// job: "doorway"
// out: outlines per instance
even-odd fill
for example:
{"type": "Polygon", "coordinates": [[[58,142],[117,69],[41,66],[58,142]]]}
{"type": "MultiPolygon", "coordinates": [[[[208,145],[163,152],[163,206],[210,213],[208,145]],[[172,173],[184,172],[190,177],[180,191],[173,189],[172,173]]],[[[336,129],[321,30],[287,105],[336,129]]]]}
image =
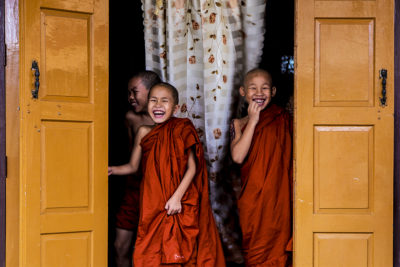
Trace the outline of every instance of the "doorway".
{"type": "MultiPolygon", "coordinates": [[[[123,2],[109,1],[110,34],[109,47],[110,51],[109,56],[109,155],[109,165],[118,165],[126,163],[130,158],[128,132],[125,126],[125,114],[129,109],[129,105],[127,97],[127,85],[130,78],[136,73],[145,69],[144,37],[142,11],[140,1],[133,1],[123,2]]],[[[115,234],[116,214],[123,197],[126,177],[113,176],[109,181],[109,193],[108,254],[108,266],[115,266],[115,251],[114,246],[115,234]]]]}
{"type": "MultiPolygon", "coordinates": [[[[122,4],[111,1],[109,5],[110,23],[110,61],[109,104],[109,165],[116,165],[123,164],[129,160],[128,137],[124,122],[125,114],[129,109],[127,98],[127,86],[129,78],[134,74],[145,69],[144,39],[142,10],[140,0],[122,4]],[[120,34],[120,29],[124,29],[124,34],[120,34]]],[[[263,55],[259,67],[268,70],[274,78],[274,82],[278,88],[278,92],[275,98],[276,103],[293,111],[294,68],[293,64],[294,46],[294,0],[289,3],[278,1],[267,1],[265,20],[266,26],[264,41],[263,55]]],[[[116,215],[124,193],[125,178],[116,176],[109,179],[109,230],[108,259],[110,267],[114,267],[115,252],[114,247],[116,215]]],[[[229,262],[230,266],[241,266],[240,257],[231,257],[232,252],[227,247],[233,244],[224,244],[225,252],[227,259],[232,259],[233,262],[229,262]]],[[[236,212],[232,212],[227,220],[230,224],[235,221],[236,212]]],[[[240,236],[240,230],[236,223],[233,230],[235,235],[240,236]]],[[[226,197],[236,198],[231,188],[230,192],[226,192],[226,197]]],[[[235,240],[234,246],[240,248],[240,238],[235,240]]],[[[231,184],[227,187],[235,186],[231,184]]]]}
{"type": "MultiPolygon", "coordinates": [[[[114,19],[118,20],[119,19],[126,19],[124,20],[126,21],[117,27],[123,28],[127,28],[126,25],[130,25],[134,17],[135,20],[141,21],[141,12],[140,8],[136,10],[138,10],[137,15],[132,16],[132,10],[128,9],[121,8],[121,6],[117,7],[118,6],[114,6],[114,19]],[[118,15],[116,15],[116,9],[118,9],[118,15]],[[119,16],[123,17],[125,18],[119,18],[119,16]],[[126,16],[124,15],[126,12],[126,16]]],[[[132,58],[135,63],[133,67],[128,64],[123,67],[128,68],[125,66],[136,68],[136,66],[138,71],[139,70],[143,69],[144,65],[144,57],[143,53],[139,52],[135,54],[137,56],[130,56],[131,60],[132,58]],[[138,67],[141,63],[142,64],[140,68],[138,67]],[[141,57],[141,59],[138,58],[141,57]]],[[[400,42],[398,41],[396,43],[396,67],[395,72],[397,76],[396,77],[396,85],[398,89],[399,83],[399,67],[400,69],[399,62],[400,62],[399,57],[399,46],[400,42]]],[[[396,13],[396,40],[400,39],[399,28],[400,23],[399,12],[396,13]]],[[[399,248],[398,243],[394,243],[397,244],[397,250],[395,244],[395,260],[397,257],[397,265],[394,266],[398,266],[400,265],[398,261],[399,257],[399,248]]],[[[110,56],[112,56],[111,54],[118,55],[123,55],[124,61],[127,54],[121,51],[112,51],[110,56]],[[120,52],[122,53],[117,53],[120,52]]],[[[118,81],[119,79],[111,77],[114,80],[110,83],[110,89],[111,87],[110,93],[111,95],[111,92],[120,93],[118,89],[113,90],[111,86],[111,83],[114,85],[114,82],[118,81]]],[[[126,98],[125,89],[126,85],[126,81],[121,88],[122,93],[121,94],[121,99],[125,99],[126,98]]],[[[115,118],[114,118],[110,116],[110,123],[111,125],[112,121],[116,121],[120,118],[124,118],[123,117],[124,112],[123,111],[119,113],[123,115],[121,116],[115,116],[115,118]]],[[[110,143],[113,138],[113,141],[117,141],[121,140],[118,137],[118,131],[117,133],[113,133],[114,137],[117,136],[115,139],[111,135],[111,130],[110,133],[110,143]]],[[[111,152],[110,150],[110,155],[115,155],[119,157],[121,153],[119,152],[121,151],[116,148],[116,152],[111,152]]],[[[4,102],[4,98],[0,98],[0,111],[2,111],[1,109],[5,104],[4,102]]],[[[114,67],[117,69],[115,71],[118,72],[117,76],[123,72],[125,71],[121,68],[114,67]]],[[[110,115],[113,111],[111,110],[114,109],[119,109],[119,108],[118,104],[114,104],[114,108],[111,108],[111,104],[110,107],[110,115]]],[[[397,179],[398,175],[398,172],[399,164],[395,164],[396,170],[395,176],[397,179]]],[[[399,105],[397,105],[396,116],[396,122],[398,122],[399,115],[398,110],[399,105]]],[[[396,5],[396,10],[399,11],[400,7],[399,1],[395,1],[396,5]]],[[[113,27],[115,33],[117,32],[116,30],[117,24],[113,24],[113,22],[111,22],[111,27],[113,27]]],[[[397,193],[397,197],[395,200],[395,207],[399,207],[398,203],[399,199],[397,193]]],[[[395,179],[396,191],[397,192],[399,184],[399,181],[395,179]]],[[[396,129],[396,137],[398,137],[399,133],[398,125],[395,129],[396,129]]],[[[395,236],[395,240],[400,241],[398,237],[398,232],[395,236]]],[[[114,42],[114,48],[112,49],[116,49],[119,50],[117,48],[119,44],[118,45],[118,41],[116,46],[114,42]]],[[[395,103],[399,104],[399,97],[400,96],[396,95],[397,102],[395,103]]],[[[4,258],[1,257],[2,255],[0,254],[0,263],[2,263],[4,258]]],[[[400,221],[395,219],[395,225],[398,225],[399,222],[400,221]]],[[[116,123],[116,127],[120,127],[123,123],[122,124],[116,123]]],[[[109,253],[112,253],[113,249],[112,248],[112,244],[110,241],[111,245],[111,248],[109,253]]],[[[2,165],[0,169],[1,170],[5,170],[4,165],[2,165]]],[[[136,43],[131,43],[132,47],[135,47],[136,43]]],[[[4,196],[4,192],[0,192],[0,196],[4,196]]],[[[0,208],[0,212],[4,212],[4,208],[0,208]]],[[[0,149],[1,148],[5,147],[1,144],[0,145],[0,149]]],[[[130,51],[132,50],[137,51],[137,49],[129,49],[130,51]]],[[[398,156],[395,162],[398,163],[398,156]]],[[[112,238],[111,240],[112,235],[110,235],[110,239],[109,239],[111,242],[112,238]]],[[[110,3],[110,10],[111,12],[111,7],[112,3],[110,3]]],[[[126,42],[127,46],[129,46],[129,42],[126,42]]],[[[121,181],[115,181],[115,183],[119,183],[121,181]]],[[[398,230],[395,226],[395,231],[399,231],[398,230]]],[[[396,142],[397,146],[399,143],[397,140],[396,142]]],[[[125,149],[123,145],[121,150],[125,149]]],[[[114,100],[119,98],[115,97],[114,96],[114,100]]],[[[397,219],[398,219],[399,212],[398,214],[397,212],[397,219]]],[[[0,239],[0,244],[4,244],[1,241],[0,239]]],[[[140,21],[137,25],[141,25],[140,21]]],[[[134,38],[132,39],[136,40],[140,39],[134,38]]],[[[114,149],[110,145],[110,149],[114,149]]],[[[112,201],[110,198],[110,203],[111,205],[112,201]]],[[[112,211],[110,208],[110,213],[111,215],[112,211]]],[[[123,129],[121,129],[121,134],[123,131],[123,129]]],[[[268,42],[267,38],[265,42],[268,42]]],[[[118,60],[118,66],[120,60],[118,60]]],[[[399,89],[395,91],[399,92],[399,89]]],[[[396,149],[397,152],[400,149],[396,149]]],[[[4,216],[0,217],[4,219],[4,216]]],[[[114,57],[114,59],[119,57],[117,56],[118,57],[114,57]]],[[[134,36],[139,36],[135,34],[134,36]]],[[[129,38],[127,39],[131,38],[133,37],[127,37],[129,38]]],[[[111,96],[110,98],[110,103],[111,101],[111,96]]],[[[112,160],[113,160],[111,156],[110,158],[112,160]]],[[[114,71],[113,68],[111,71],[114,71]]],[[[0,154],[1,157],[3,155],[1,154],[0,154]]],[[[398,212],[398,208],[395,212],[397,211],[398,212]]],[[[111,59],[110,57],[110,61],[111,63],[111,59]]],[[[4,128],[0,128],[1,130],[4,128]]],[[[0,134],[2,133],[0,130],[0,134]]],[[[2,63],[0,66],[3,65],[2,63]]],[[[140,42],[137,43],[140,44],[140,42]]],[[[3,164],[2,161],[1,164],[3,164]]],[[[111,259],[111,257],[108,258],[111,259]]],[[[268,1],[271,2],[273,1],[268,1]]],[[[277,2],[279,1],[274,1],[277,2]]],[[[3,36],[5,35],[0,35],[3,36]]],[[[112,220],[111,216],[110,217],[112,220]]]]}

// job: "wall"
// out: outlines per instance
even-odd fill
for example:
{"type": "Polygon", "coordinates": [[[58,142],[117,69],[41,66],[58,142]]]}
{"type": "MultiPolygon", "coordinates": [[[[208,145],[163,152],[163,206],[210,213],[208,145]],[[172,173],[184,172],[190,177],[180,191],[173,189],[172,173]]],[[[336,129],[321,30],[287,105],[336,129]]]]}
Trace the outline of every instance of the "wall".
{"type": "Polygon", "coordinates": [[[6,182],[6,204],[6,232],[7,236],[6,241],[6,267],[13,267],[19,265],[19,178],[19,112],[19,107],[19,0],[5,0],[5,25],[7,52],[6,81],[6,135],[7,143],[6,148],[8,160],[8,176],[6,182]]]}

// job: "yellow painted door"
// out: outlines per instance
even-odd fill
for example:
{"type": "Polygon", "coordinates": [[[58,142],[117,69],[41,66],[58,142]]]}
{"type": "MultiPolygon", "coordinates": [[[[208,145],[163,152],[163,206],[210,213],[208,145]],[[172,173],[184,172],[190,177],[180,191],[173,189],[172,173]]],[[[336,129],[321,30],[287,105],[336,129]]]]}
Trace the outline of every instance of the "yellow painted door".
{"type": "Polygon", "coordinates": [[[84,266],[99,267],[107,265],[107,206],[108,182],[107,177],[108,85],[108,0],[20,0],[21,84],[21,183],[20,266],[67,267],[79,267],[84,266]],[[37,99],[33,97],[32,91],[35,87],[36,77],[32,65],[33,60],[37,61],[40,74],[37,78],[40,83],[37,99]]]}
{"type": "Polygon", "coordinates": [[[393,82],[394,46],[394,5],[393,0],[348,1],[304,0],[296,0],[296,88],[295,187],[295,266],[346,267],[391,267],[393,259],[393,218],[393,137],[394,89],[393,82]],[[386,89],[387,93],[386,106],[381,106],[382,88],[381,69],[387,69],[386,89]]]}

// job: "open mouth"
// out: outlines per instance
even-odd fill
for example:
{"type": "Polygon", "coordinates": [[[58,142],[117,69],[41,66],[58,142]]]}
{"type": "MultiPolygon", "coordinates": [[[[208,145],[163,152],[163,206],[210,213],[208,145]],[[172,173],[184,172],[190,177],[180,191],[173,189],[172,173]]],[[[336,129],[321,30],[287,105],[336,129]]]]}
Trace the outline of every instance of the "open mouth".
{"type": "Polygon", "coordinates": [[[259,105],[263,105],[265,103],[266,99],[264,98],[254,98],[253,101],[257,103],[259,105]]]}
{"type": "Polygon", "coordinates": [[[164,116],[165,112],[160,110],[157,110],[153,111],[153,114],[155,118],[162,118],[164,116]]]}

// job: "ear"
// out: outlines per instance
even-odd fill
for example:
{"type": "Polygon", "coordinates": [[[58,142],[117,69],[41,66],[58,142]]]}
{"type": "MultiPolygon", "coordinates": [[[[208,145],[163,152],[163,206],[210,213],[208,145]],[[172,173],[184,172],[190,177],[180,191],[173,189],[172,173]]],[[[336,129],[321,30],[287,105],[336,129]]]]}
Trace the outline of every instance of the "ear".
{"type": "Polygon", "coordinates": [[[273,98],[276,94],[276,87],[274,86],[273,85],[271,93],[271,94],[273,98]]]}
{"type": "Polygon", "coordinates": [[[175,106],[173,111],[173,115],[174,115],[179,111],[180,107],[180,105],[178,104],[176,105],[175,106]]]}
{"type": "Polygon", "coordinates": [[[241,96],[245,96],[245,89],[242,85],[239,89],[239,92],[241,96]]]}

